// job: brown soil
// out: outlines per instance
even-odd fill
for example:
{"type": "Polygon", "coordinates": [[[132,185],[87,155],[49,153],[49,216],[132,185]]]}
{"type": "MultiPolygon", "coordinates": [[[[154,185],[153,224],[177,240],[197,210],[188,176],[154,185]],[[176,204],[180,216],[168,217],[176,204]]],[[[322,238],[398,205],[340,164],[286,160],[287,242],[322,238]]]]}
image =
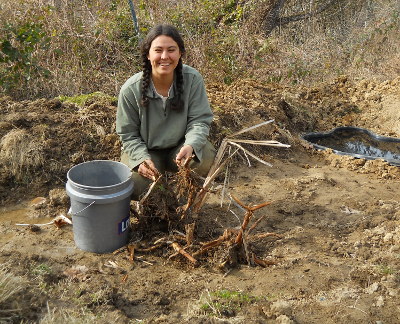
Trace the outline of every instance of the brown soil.
{"type": "MultiPolygon", "coordinates": [[[[269,201],[274,203],[255,212],[255,219],[265,216],[253,233],[273,232],[282,236],[255,239],[249,246],[260,258],[277,262],[265,268],[240,264],[228,273],[221,272],[217,266],[224,251],[216,249],[200,258],[197,268],[180,255],[169,258],[174,252],[169,245],[142,255],[142,263],[138,260],[131,264],[126,250],[116,254],[93,254],[75,248],[71,226],[53,227],[16,226],[16,223],[45,223],[61,213],[66,215],[70,203],[65,191],[66,173],[72,166],[85,161],[104,159],[119,160],[120,143],[115,133],[115,105],[111,102],[98,101],[89,102],[82,108],[52,100],[39,100],[32,102],[15,102],[5,97],[0,99],[0,199],[3,206],[0,212],[0,261],[5,269],[24,282],[23,288],[17,295],[1,304],[0,310],[0,321],[18,322],[44,322],[50,318],[55,322],[73,322],[73,318],[87,319],[94,315],[96,323],[348,323],[400,323],[400,310],[398,303],[400,288],[400,169],[381,160],[365,160],[336,155],[328,151],[318,152],[300,139],[300,135],[310,131],[328,131],[335,127],[349,125],[366,128],[379,135],[400,137],[400,78],[380,83],[364,80],[355,83],[344,77],[331,83],[312,88],[285,88],[248,81],[242,81],[228,87],[210,86],[208,92],[216,116],[210,136],[217,147],[226,135],[264,120],[275,119],[273,123],[242,135],[248,139],[272,139],[291,144],[290,148],[265,148],[246,146],[249,150],[274,165],[270,168],[250,159],[250,168],[245,157],[236,156],[228,168],[228,191],[247,205],[254,205],[269,201]],[[224,290],[241,293],[242,298],[221,296],[224,290]],[[28,201],[41,195],[47,200],[36,199],[33,205],[28,201]]],[[[210,194],[197,220],[195,239],[203,242],[215,239],[226,229],[239,227],[244,213],[226,199],[220,207],[223,174],[217,178],[215,191],[210,194]]],[[[134,229],[131,240],[141,240],[134,229]]]]}

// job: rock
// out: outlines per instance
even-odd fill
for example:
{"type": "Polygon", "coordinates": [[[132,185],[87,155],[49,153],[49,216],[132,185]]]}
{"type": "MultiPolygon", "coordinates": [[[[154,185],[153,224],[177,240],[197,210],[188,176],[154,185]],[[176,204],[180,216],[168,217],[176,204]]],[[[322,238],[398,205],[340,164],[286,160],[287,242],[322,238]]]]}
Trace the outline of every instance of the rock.
{"type": "Polygon", "coordinates": [[[381,95],[379,93],[375,92],[368,92],[366,93],[365,94],[365,99],[368,100],[378,101],[381,100],[381,95]]]}
{"type": "Polygon", "coordinates": [[[35,208],[33,209],[38,209],[44,207],[47,201],[46,198],[42,197],[37,197],[30,201],[30,207],[35,208]]]}
{"type": "Polygon", "coordinates": [[[387,233],[383,238],[383,240],[385,243],[392,242],[393,238],[393,234],[391,233],[387,233]]]}
{"type": "Polygon", "coordinates": [[[378,282],[375,282],[373,283],[369,286],[366,288],[365,287],[365,292],[369,294],[371,294],[375,292],[379,289],[379,285],[380,286],[378,282]]]}
{"type": "Polygon", "coordinates": [[[384,298],[383,296],[379,296],[377,299],[376,303],[375,304],[376,307],[380,307],[384,306],[384,298]]]}
{"type": "Polygon", "coordinates": [[[271,311],[274,313],[282,314],[291,316],[290,315],[292,314],[291,304],[288,302],[284,300],[279,300],[271,304],[271,311]]]}
{"type": "Polygon", "coordinates": [[[276,323],[279,324],[294,324],[294,321],[289,318],[289,317],[285,315],[281,315],[276,318],[276,323]]]}

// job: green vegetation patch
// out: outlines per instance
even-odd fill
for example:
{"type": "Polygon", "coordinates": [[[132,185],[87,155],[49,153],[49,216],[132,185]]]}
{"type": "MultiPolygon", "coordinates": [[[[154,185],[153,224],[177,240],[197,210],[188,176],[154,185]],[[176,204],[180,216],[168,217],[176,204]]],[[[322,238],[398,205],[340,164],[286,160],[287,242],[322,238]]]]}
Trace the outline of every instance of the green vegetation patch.
{"type": "Polygon", "coordinates": [[[95,92],[87,94],[83,94],[69,97],[70,96],[59,96],[60,101],[75,104],[81,107],[87,106],[95,102],[100,104],[109,105],[113,105],[115,106],[117,102],[117,98],[98,91],[99,92],[95,92]]]}
{"type": "Polygon", "coordinates": [[[237,315],[237,313],[241,311],[242,307],[253,303],[260,300],[262,298],[249,295],[243,292],[227,290],[223,289],[224,290],[220,290],[212,292],[208,292],[201,297],[200,302],[200,309],[211,316],[216,316],[233,317],[237,315]]]}

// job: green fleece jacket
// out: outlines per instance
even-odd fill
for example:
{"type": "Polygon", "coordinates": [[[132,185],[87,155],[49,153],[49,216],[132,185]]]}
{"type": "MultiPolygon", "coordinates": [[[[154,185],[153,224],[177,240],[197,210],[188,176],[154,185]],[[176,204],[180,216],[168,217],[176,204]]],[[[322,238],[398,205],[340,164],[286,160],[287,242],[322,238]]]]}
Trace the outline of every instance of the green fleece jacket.
{"type": "Polygon", "coordinates": [[[141,104],[141,82],[143,73],[139,72],[126,81],[119,93],[116,123],[116,130],[122,141],[123,149],[128,155],[130,159],[130,166],[134,168],[150,157],[148,150],[165,149],[175,147],[181,143],[191,145],[197,158],[202,161],[202,150],[206,142],[213,116],[207,96],[203,79],[199,72],[190,66],[183,65],[183,75],[184,89],[183,96],[184,106],[182,110],[178,111],[170,109],[170,101],[177,92],[175,81],[171,89],[164,109],[162,100],[151,86],[146,94],[149,98],[149,106],[145,109],[141,104]]]}

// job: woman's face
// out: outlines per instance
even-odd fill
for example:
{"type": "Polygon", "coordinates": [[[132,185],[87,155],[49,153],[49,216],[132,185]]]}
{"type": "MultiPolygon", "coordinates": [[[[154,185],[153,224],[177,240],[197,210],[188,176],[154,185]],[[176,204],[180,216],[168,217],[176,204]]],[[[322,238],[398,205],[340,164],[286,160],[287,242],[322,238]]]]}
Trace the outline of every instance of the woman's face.
{"type": "Polygon", "coordinates": [[[160,35],[153,40],[148,54],[148,60],[150,61],[152,68],[152,76],[156,78],[161,78],[173,76],[174,71],[178,63],[181,56],[181,53],[178,45],[170,36],[160,35]]]}

